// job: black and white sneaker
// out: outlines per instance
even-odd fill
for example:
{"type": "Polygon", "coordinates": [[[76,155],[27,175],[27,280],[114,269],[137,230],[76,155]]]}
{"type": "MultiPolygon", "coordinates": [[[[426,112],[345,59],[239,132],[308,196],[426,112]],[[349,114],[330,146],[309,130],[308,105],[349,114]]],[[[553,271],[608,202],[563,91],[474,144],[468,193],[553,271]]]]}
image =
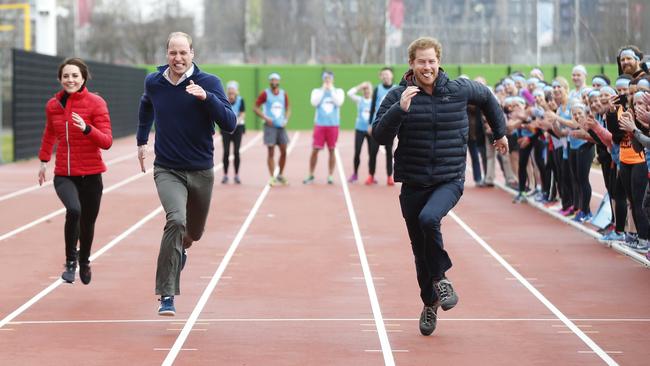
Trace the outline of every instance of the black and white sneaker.
{"type": "Polygon", "coordinates": [[[433,286],[435,291],[437,295],[439,304],[444,311],[450,310],[457,304],[459,299],[457,294],[454,290],[451,282],[445,277],[439,281],[435,282],[433,286]]]}
{"type": "Polygon", "coordinates": [[[92,274],[90,265],[87,263],[80,263],[79,266],[79,277],[81,281],[84,285],[88,285],[91,281],[92,274]]]}
{"type": "Polygon", "coordinates": [[[65,271],[62,273],[61,277],[65,282],[69,283],[73,283],[75,279],[75,274],[77,265],[76,261],[67,261],[65,265],[65,271]]]}
{"type": "Polygon", "coordinates": [[[427,336],[431,335],[434,331],[436,327],[437,321],[437,305],[429,306],[425,305],[421,313],[419,323],[419,328],[422,335],[427,336]]]}

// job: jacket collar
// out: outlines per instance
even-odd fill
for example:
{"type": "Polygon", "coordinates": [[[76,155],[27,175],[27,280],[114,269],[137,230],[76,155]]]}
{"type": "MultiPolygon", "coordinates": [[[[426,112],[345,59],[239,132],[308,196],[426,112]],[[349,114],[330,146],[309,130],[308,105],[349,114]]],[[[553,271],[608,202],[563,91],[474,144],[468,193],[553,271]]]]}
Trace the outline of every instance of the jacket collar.
{"type": "MultiPolygon", "coordinates": [[[[85,85],[80,91],[74,93],[69,95],[68,100],[78,100],[83,98],[87,95],[89,94],[88,90],[85,85]]],[[[55,98],[60,101],[65,92],[64,90],[60,90],[60,91],[56,93],[55,98]]]]}
{"type": "MultiPolygon", "coordinates": [[[[448,77],[446,73],[442,67],[440,66],[438,74],[434,83],[434,92],[435,92],[442,88],[448,81],[448,77]]],[[[401,86],[416,86],[414,73],[412,69],[409,69],[403,76],[399,84],[401,86]]]]}

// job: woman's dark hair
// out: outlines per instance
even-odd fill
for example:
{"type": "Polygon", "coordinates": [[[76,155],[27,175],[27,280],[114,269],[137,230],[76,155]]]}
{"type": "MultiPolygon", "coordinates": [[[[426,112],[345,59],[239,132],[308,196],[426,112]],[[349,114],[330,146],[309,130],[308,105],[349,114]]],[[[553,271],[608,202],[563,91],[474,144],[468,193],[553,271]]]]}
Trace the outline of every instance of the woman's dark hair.
{"type": "Polygon", "coordinates": [[[58,79],[61,80],[63,68],[67,65],[73,65],[78,67],[83,78],[84,82],[81,87],[80,90],[85,87],[86,83],[91,77],[88,66],[86,64],[82,59],[74,57],[76,58],[67,58],[59,65],[58,70],[58,79]]]}

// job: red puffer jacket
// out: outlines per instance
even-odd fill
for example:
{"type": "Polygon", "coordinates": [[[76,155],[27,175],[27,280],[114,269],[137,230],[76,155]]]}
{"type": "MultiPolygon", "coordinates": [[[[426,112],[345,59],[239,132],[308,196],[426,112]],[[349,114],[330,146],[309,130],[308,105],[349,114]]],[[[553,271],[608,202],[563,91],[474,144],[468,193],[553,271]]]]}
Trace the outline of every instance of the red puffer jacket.
{"type": "Polygon", "coordinates": [[[97,174],[107,171],[103,161],[100,149],[109,149],[112,144],[112,133],[109,112],[105,101],[99,96],[89,92],[84,86],[83,90],[70,95],[67,100],[64,108],[60,101],[64,91],[59,92],[46,103],[46,125],[43,135],[39,156],[40,160],[46,162],[50,160],[54,145],[58,143],[56,155],[56,161],[54,174],[61,176],[79,176],[97,174]],[[76,127],[71,115],[73,111],[77,113],[89,127],[85,132],[76,127]]]}

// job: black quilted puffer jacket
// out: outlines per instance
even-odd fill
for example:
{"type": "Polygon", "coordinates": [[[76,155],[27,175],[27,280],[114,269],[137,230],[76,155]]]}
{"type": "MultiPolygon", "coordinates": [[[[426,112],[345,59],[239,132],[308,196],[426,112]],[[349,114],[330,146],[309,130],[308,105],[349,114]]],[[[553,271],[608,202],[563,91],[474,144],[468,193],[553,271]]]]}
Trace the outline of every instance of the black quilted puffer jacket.
{"type": "Polygon", "coordinates": [[[506,123],[503,111],[493,94],[486,86],[467,79],[450,80],[441,67],[435,81],[433,96],[421,90],[413,99],[408,112],[402,111],[399,101],[402,93],[407,86],[415,85],[413,72],[409,70],[402,79],[399,85],[390,91],[381,103],[377,116],[372,125],[372,136],[380,144],[390,143],[396,135],[399,140],[395,155],[395,181],[413,185],[426,186],[433,186],[446,182],[464,178],[469,124],[468,126],[467,105],[471,104],[476,106],[483,112],[494,134],[495,140],[505,135],[506,123]]]}

